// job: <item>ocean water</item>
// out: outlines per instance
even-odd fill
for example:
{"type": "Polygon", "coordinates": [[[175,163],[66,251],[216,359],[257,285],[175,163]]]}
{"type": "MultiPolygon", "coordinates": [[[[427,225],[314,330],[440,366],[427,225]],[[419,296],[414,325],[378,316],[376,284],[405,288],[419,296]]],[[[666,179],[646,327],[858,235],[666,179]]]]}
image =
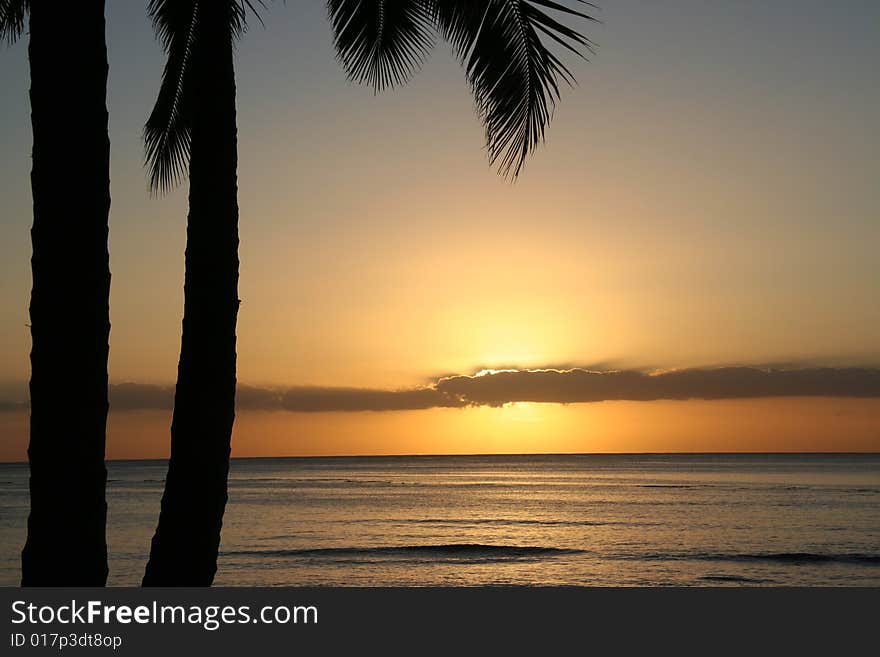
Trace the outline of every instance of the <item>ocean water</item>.
{"type": "MultiPolygon", "coordinates": [[[[234,459],[216,584],[221,585],[624,585],[808,585],[843,586],[880,585],[880,455],[601,455],[234,459]]],[[[159,508],[166,463],[158,461],[108,463],[110,585],[136,585],[140,582],[159,508]]],[[[0,469],[0,584],[15,585],[19,578],[19,553],[24,541],[28,500],[26,464],[1,464],[0,469]]]]}

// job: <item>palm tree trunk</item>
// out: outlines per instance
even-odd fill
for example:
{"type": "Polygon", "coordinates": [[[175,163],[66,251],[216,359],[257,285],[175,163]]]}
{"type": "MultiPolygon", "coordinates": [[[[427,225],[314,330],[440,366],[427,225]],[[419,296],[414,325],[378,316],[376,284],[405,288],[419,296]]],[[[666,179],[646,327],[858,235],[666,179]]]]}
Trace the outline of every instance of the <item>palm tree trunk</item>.
{"type": "Polygon", "coordinates": [[[104,0],[53,2],[34,0],[30,4],[29,48],[33,142],[32,183],[33,199],[31,329],[32,338],[30,395],[31,411],[29,454],[31,505],[26,542],[22,554],[22,586],[104,586],[107,580],[105,435],[107,406],[110,275],[108,250],[109,180],[109,145],[106,88],[108,68],[104,29],[104,0]]]}
{"type": "Polygon", "coordinates": [[[182,341],[172,427],[171,455],[159,520],[143,582],[144,586],[210,586],[216,571],[222,521],[227,498],[227,483],[236,383],[236,324],[239,301],[237,292],[238,274],[237,136],[232,38],[220,24],[223,18],[206,8],[200,10],[200,52],[211,54],[198,63],[197,90],[199,102],[193,124],[190,167],[190,183],[182,341]]]}

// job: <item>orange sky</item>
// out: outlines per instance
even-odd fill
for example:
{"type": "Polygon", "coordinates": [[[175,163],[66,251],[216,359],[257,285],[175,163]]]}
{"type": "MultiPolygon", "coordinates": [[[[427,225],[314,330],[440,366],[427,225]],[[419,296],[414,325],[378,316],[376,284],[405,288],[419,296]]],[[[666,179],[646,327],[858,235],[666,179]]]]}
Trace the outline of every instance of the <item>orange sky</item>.
{"type": "MultiPolygon", "coordinates": [[[[238,413],[233,442],[233,456],[266,456],[473,453],[651,452],[880,451],[880,400],[820,398],[808,399],[783,398],[754,400],[626,402],[567,405],[519,403],[501,408],[440,409],[383,412],[303,413],[247,411],[238,413]]],[[[167,458],[170,412],[158,411],[112,413],[108,428],[108,458],[167,458]]],[[[0,444],[0,461],[24,461],[27,436],[27,414],[21,413],[0,413],[0,433],[7,438],[0,444]]]]}
{"type": "MultiPolygon", "coordinates": [[[[570,62],[580,85],[565,90],[544,144],[513,185],[499,178],[486,162],[482,134],[460,65],[440,46],[409,86],[380,96],[346,82],[335,60],[323,3],[273,5],[264,26],[249,31],[237,52],[241,266],[238,347],[239,382],[252,385],[412,388],[447,374],[470,374],[482,368],[582,367],[652,369],[778,364],[876,367],[880,360],[880,196],[876,193],[880,88],[876,83],[878,3],[697,3],[618,1],[601,10],[602,23],[585,27],[600,48],[590,63],[570,62]]],[[[234,448],[237,455],[468,452],[880,450],[878,401],[867,399],[763,399],[730,401],[620,402],[362,413],[239,413],[234,448]]],[[[144,173],[141,134],[162,70],[162,55],[142,6],[115,3],[108,18],[112,163],[110,381],[174,384],[180,341],[187,188],[160,199],[150,198],[144,173]]],[[[27,51],[24,40],[0,56],[5,95],[0,127],[3,212],[0,221],[0,385],[28,380],[31,199],[27,51]]],[[[162,456],[167,452],[169,412],[114,412],[110,422],[110,457],[162,456]]],[[[3,410],[0,398],[0,460],[25,459],[26,414],[3,410]]]]}

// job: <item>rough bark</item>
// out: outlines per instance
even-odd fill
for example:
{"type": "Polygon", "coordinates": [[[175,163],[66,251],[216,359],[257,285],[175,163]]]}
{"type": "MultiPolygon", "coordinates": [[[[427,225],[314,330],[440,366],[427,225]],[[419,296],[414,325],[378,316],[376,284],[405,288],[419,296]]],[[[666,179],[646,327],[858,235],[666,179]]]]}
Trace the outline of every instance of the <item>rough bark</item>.
{"type": "Polygon", "coordinates": [[[108,408],[107,379],[110,274],[108,249],[109,181],[109,145],[106,88],[108,71],[103,0],[64,2],[33,0],[30,4],[29,47],[33,141],[32,182],[33,198],[31,328],[32,341],[30,394],[31,412],[29,449],[31,505],[26,542],[22,554],[22,586],[104,586],[107,578],[105,432],[108,408]]]}
{"type": "Polygon", "coordinates": [[[144,586],[210,586],[216,572],[222,520],[227,498],[227,483],[236,383],[236,326],[238,307],[238,269],[237,138],[232,40],[222,17],[207,8],[200,9],[200,22],[197,96],[200,101],[195,113],[192,135],[182,338],[172,428],[171,454],[159,520],[143,582],[144,586]]]}

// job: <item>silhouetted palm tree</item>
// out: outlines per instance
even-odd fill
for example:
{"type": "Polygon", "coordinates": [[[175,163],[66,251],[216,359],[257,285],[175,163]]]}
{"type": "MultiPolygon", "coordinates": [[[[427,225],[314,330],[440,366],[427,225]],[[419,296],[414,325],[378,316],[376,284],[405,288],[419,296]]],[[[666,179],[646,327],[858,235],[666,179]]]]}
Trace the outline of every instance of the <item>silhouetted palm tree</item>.
{"type": "MultiPolygon", "coordinates": [[[[234,418],[238,261],[235,92],[233,45],[246,26],[247,0],[151,0],[150,12],[168,57],[159,96],[144,133],[153,190],[164,191],[190,171],[183,332],[172,428],[171,457],[158,525],[144,579],[144,585],[210,585],[214,579],[227,487],[231,435],[234,418]]],[[[464,65],[484,124],[490,159],[504,175],[517,176],[526,157],[542,139],[558,92],[559,80],[572,81],[571,73],[540,36],[578,54],[591,46],[587,39],[549,14],[590,19],[587,15],[551,0],[329,0],[328,7],[339,58],[351,78],[379,90],[407,80],[428,53],[437,32],[450,42],[464,65]]]]}
{"type": "Polygon", "coordinates": [[[31,185],[33,195],[31,329],[32,338],[30,396],[31,412],[29,449],[31,505],[27,539],[22,554],[22,585],[103,586],[107,579],[105,433],[108,407],[107,376],[110,277],[108,248],[109,182],[109,146],[106,89],[108,69],[105,39],[104,0],[67,2],[40,0],[0,0],[0,38],[13,42],[29,22],[30,97],[33,140],[31,185]]]}

